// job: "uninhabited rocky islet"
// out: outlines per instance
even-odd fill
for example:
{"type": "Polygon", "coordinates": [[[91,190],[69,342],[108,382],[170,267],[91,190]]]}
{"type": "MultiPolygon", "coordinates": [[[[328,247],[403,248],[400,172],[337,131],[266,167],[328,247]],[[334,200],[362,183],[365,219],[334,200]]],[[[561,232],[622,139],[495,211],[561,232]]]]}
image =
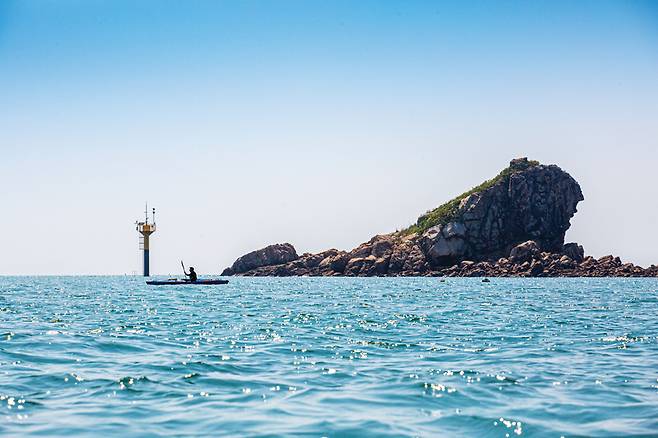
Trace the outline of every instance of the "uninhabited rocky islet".
{"type": "Polygon", "coordinates": [[[609,277],[658,277],[658,266],[643,268],[610,255],[598,258],[586,256],[583,247],[576,243],[564,243],[565,234],[576,211],[578,203],[584,199],[580,186],[574,178],[556,165],[544,165],[526,158],[519,158],[511,161],[509,166],[493,178],[419,217],[414,224],[403,230],[376,236],[350,251],[331,249],[316,254],[306,253],[299,255],[290,243],[274,244],[239,257],[222,275],[265,276],[452,276],[472,277],[487,276],[514,277],[609,277]]]}

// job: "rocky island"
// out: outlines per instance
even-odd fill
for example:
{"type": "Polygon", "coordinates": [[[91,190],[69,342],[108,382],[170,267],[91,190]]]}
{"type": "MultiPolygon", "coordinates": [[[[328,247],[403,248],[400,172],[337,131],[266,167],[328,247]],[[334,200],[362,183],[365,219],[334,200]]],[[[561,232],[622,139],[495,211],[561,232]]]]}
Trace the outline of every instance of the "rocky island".
{"type": "Polygon", "coordinates": [[[509,166],[493,178],[419,217],[415,224],[403,230],[376,236],[348,252],[332,249],[315,254],[307,253],[299,255],[290,243],[271,245],[240,257],[221,275],[270,276],[502,276],[527,277],[558,276],[658,276],[658,267],[653,265],[646,269],[620,260],[610,255],[596,259],[591,256],[585,256],[583,247],[575,243],[565,243],[564,239],[578,203],[584,199],[580,186],[569,174],[555,165],[544,165],[526,158],[511,160],[509,166]]]}

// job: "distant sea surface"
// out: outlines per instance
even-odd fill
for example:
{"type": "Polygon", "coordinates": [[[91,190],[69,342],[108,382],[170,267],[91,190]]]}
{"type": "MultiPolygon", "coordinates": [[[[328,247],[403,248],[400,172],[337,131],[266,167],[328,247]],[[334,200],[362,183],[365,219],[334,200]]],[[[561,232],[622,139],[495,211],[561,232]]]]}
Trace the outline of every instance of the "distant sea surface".
{"type": "Polygon", "coordinates": [[[291,436],[480,436],[495,437],[536,436],[658,436],[658,279],[492,279],[489,284],[477,279],[399,278],[232,278],[226,286],[148,287],[140,277],[0,277],[0,436],[291,436]]]}

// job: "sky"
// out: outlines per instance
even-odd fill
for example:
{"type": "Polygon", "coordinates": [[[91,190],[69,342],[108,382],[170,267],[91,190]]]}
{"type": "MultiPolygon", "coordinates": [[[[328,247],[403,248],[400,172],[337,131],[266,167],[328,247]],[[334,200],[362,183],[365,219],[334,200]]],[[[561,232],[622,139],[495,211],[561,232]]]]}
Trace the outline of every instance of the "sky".
{"type": "Polygon", "coordinates": [[[566,238],[579,243],[593,256],[612,254],[646,267],[658,261],[658,3],[647,1],[455,1],[195,1],[7,0],[0,2],[0,220],[0,274],[129,274],[142,271],[135,221],[143,216],[145,202],[157,209],[157,230],[151,241],[151,273],[178,274],[181,259],[201,273],[218,273],[245,252],[278,242],[291,242],[300,254],[334,247],[348,250],[376,234],[390,232],[413,223],[419,215],[500,172],[512,158],[524,156],[563,168],[579,181],[585,195],[566,238]]]}

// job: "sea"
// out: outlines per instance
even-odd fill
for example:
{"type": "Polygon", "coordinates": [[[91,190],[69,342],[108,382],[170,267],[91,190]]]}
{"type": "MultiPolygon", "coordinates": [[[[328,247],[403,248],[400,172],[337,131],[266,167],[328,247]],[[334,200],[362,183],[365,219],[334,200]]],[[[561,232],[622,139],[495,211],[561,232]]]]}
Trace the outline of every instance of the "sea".
{"type": "Polygon", "coordinates": [[[133,276],[47,277],[0,277],[0,436],[109,436],[132,437],[167,436],[266,436],[367,437],[439,436],[456,437],[599,437],[658,436],[658,279],[523,279],[405,278],[232,278],[226,286],[147,286],[142,278],[133,276]]]}

